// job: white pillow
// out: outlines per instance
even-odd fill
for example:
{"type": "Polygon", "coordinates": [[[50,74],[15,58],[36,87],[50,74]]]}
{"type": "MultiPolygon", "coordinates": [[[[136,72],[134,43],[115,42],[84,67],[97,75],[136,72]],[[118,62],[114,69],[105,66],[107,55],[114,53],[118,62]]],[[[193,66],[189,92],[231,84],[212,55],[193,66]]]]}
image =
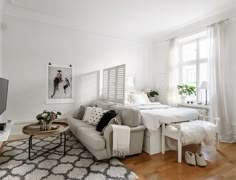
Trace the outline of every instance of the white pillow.
{"type": "Polygon", "coordinates": [[[86,107],[85,110],[85,112],[82,120],[86,122],[88,122],[88,121],[90,118],[94,109],[94,107],[86,107]]]}
{"type": "Polygon", "coordinates": [[[128,105],[133,103],[132,100],[132,98],[130,94],[129,93],[125,93],[125,104],[128,105]]]}
{"type": "Polygon", "coordinates": [[[150,101],[147,95],[148,94],[141,93],[139,94],[132,94],[130,95],[132,99],[133,104],[145,104],[150,103],[150,101]]]}
{"type": "Polygon", "coordinates": [[[102,108],[98,108],[94,107],[90,117],[89,118],[87,122],[89,124],[93,125],[97,125],[103,115],[104,112],[103,112],[102,108]]]}

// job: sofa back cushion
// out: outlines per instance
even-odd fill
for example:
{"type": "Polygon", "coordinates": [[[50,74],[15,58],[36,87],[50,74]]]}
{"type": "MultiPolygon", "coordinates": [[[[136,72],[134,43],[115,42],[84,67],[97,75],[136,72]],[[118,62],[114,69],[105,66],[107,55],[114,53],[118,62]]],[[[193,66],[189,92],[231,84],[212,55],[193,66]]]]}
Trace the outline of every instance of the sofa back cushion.
{"type": "Polygon", "coordinates": [[[131,127],[135,127],[140,125],[141,121],[141,114],[139,110],[134,107],[130,107],[122,105],[115,105],[111,106],[111,109],[115,110],[118,115],[120,115],[121,119],[123,125],[126,125],[131,127]]]}
{"type": "Polygon", "coordinates": [[[122,124],[125,125],[132,127],[135,127],[140,125],[141,121],[141,115],[139,111],[140,110],[135,109],[131,109],[132,108],[128,109],[123,109],[121,112],[122,124]]]}
{"type": "Polygon", "coordinates": [[[79,110],[78,117],[79,120],[82,120],[84,116],[86,107],[85,105],[81,105],[79,110]]]}
{"type": "Polygon", "coordinates": [[[96,100],[93,104],[95,106],[103,109],[104,110],[109,110],[112,105],[114,105],[114,103],[112,102],[105,102],[100,100],[96,100]]]}

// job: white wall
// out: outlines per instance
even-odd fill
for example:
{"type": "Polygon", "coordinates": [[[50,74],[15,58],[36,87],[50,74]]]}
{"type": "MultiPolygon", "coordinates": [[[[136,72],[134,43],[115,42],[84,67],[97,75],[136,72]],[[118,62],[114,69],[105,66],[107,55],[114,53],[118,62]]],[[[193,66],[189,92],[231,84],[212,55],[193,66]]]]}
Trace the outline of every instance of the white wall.
{"type": "MultiPolygon", "coordinates": [[[[0,0],[0,76],[1,78],[3,74],[2,73],[2,30],[1,26],[2,20],[3,9],[4,1],[2,0],[0,0]]],[[[0,114],[0,120],[1,122],[2,117],[0,114]]]]}
{"type": "Polygon", "coordinates": [[[3,9],[4,1],[2,0],[0,0],[0,78],[2,75],[2,27],[1,29],[2,19],[3,9]]]}
{"type": "Polygon", "coordinates": [[[151,54],[152,64],[153,83],[153,89],[157,90],[159,93],[159,97],[158,97],[160,101],[161,102],[165,104],[167,103],[167,96],[168,78],[168,57],[169,43],[168,41],[164,41],[164,42],[156,44],[153,45],[152,48],[151,54]]]}
{"type": "Polygon", "coordinates": [[[127,64],[127,74],[135,74],[136,87],[140,90],[151,83],[151,79],[148,74],[149,58],[148,56],[149,52],[148,46],[128,41],[113,38],[96,34],[83,32],[78,30],[27,19],[10,16],[3,16],[5,27],[3,33],[3,75],[10,80],[8,105],[7,110],[4,114],[4,118],[11,119],[18,121],[26,121],[35,119],[35,115],[45,109],[62,111],[66,115],[70,115],[76,112],[83,99],[78,99],[80,93],[90,89],[79,88],[78,81],[83,74],[120,64],[127,64]],[[76,96],[74,104],[61,104],[45,105],[46,91],[46,70],[45,65],[50,62],[57,64],[67,65],[72,64],[75,69],[75,94],[76,96]]]}

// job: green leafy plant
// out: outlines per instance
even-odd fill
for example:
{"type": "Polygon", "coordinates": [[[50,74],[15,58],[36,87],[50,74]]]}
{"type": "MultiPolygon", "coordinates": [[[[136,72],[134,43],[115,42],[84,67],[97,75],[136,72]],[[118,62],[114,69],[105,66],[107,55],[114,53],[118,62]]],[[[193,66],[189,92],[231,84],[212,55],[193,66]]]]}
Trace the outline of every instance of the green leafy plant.
{"type": "Polygon", "coordinates": [[[196,95],[196,87],[190,85],[184,84],[179,84],[181,85],[177,85],[177,87],[179,95],[183,95],[187,96],[196,95]]]}
{"type": "Polygon", "coordinates": [[[146,94],[148,95],[146,96],[150,97],[154,97],[159,95],[160,94],[156,91],[152,90],[146,94]]]}

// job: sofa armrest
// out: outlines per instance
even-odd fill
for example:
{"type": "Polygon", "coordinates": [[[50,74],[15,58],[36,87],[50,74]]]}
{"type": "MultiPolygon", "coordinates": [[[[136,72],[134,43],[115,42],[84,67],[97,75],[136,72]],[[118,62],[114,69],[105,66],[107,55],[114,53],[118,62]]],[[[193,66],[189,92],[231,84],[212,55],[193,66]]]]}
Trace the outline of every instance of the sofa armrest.
{"type": "MultiPolygon", "coordinates": [[[[109,157],[113,156],[112,155],[113,147],[113,130],[111,125],[110,125],[107,127],[106,128],[104,132],[104,137],[105,139],[107,152],[109,157]]],[[[131,133],[136,132],[143,131],[147,128],[143,125],[140,125],[136,127],[130,127],[130,131],[131,133]]]]}

